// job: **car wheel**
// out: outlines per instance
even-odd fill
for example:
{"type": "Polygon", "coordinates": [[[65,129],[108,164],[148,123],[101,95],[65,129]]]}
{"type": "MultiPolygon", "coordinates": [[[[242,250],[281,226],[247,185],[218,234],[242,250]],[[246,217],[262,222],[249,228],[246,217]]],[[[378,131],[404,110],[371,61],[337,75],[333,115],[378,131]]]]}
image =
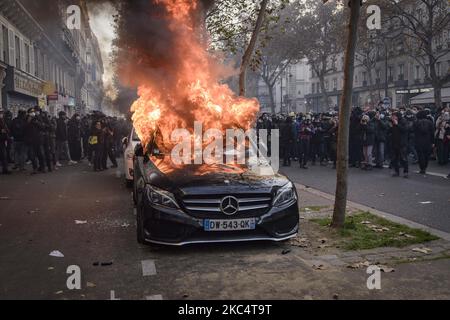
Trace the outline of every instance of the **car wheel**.
{"type": "Polygon", "coordinates": [[[134,180],[132,180],[126,179],[126,184],[127,188],[132,188],[134,184],[134,180]]]}
{"type": "Polygon", "coordinates": [[[142,206],[138,207],[136,207],[137,230],[136,228],[137,236],[137,242],[140,244],[145,244],[144,229],[142,215],[142,206]]]}

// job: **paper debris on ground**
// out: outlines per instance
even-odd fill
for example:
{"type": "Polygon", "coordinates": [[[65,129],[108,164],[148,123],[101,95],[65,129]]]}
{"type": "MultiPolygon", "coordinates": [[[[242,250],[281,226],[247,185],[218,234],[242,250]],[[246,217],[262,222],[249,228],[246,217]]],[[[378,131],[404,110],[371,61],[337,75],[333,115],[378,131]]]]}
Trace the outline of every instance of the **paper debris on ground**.
{"type": "Polygon", "coordinates": [[[399,232],[399,234],[397,235],[402,236],[408,238],[415,238],[415,237],[404,232],[399,232]]]}
{"type": "Polygon", "coordinates": [[[0,196],[0,200],[10,200],[10,197],[8,196],[0,196]]]}
{"type": "Polygon", "coordinates": [[[49,255],[53,257],[56,257],[61,258],[65,256],[60,252],[61,251],[56,250],[52,251],[49,255]]]}
{"type": "Polygon", "coordinates": [[[75,224],[79,225],[80,224],[87,224],[87,221],[85,220],[75,220],[75,224]]]}
{"type": "Polygon", "coordinates": [[[87,282],[86,285],[88,288],[93,288],[97,286],[95,284],[91,282],[87,282]]]}
{"type": "Polygon", "coordinates": [[[433,251],[432,250],[432,249],[424,247],[420,248],[413,248],[412,251],[417,252],[418,252],[422,253],[427,254],[433,251]]]}
{"type": "Polygon", "coordinates": [[[427,204],[431,204],[434,202],[430,201],[422,201],[424,202],[419,202],[419,203],[424,205],[427,204]]]}
{"type": "Polygon", "coordinates": [[[365,261],[363,262],[358,262],[347,266],[347,268],[356,269],[363,268],[361,267],[366,267],[370,266],[370,262],[369,261],[365,261]]]}

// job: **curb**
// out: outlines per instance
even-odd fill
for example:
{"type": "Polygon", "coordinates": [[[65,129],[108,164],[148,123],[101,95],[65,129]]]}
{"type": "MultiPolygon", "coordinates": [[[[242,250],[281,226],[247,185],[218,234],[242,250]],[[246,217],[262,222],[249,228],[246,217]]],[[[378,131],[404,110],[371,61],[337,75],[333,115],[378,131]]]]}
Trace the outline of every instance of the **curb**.
{"type": "MultiPolygon", "coordinates": [[[[357,203],[351,201],[347,201],[347,207],[368,212],[386,219],[392,222],[402,224],[412,228],[420,229],[447,241],[450,241],[450,233],[435,229],[425,225],[417,223],[413,221],[385,212],[357,203]]],[[[304,191],[321,197],[334,202],[335,196],[307,186],[298,183],[294,183],[298,191],[299,190],[304,191]]]]}

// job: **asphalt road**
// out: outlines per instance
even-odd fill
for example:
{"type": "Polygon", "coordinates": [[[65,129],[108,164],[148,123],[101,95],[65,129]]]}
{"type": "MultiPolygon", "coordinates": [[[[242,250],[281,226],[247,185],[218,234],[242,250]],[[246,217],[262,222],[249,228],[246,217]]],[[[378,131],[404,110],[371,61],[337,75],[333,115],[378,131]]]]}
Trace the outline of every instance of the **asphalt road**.
{"type": "Polygon", "coordinates": [[[394,274],[387,274],[383,279],[383,290],[371,291],[365,287],[367,276],[365,270],[351,270],[347,268],[332,268],[325,270],[313,270],[311,264],[317,253],[307,255],[304,248],[291,247],[285,243],[251,243],[196,245],[178,248],[155,246],[141,246],[136,242],[135,223],[130,190],[126,188],[122,177],[112,170],[95,174],[85,163],[70,167],[65,167],[54,173],[37,175],[17,174],[0,177],[0,299],[139,299],[330,299],[337,293],[342,299],[355,298],[369,299],[390,298],[448,298],[448,283],[441,281],[447,277],[450,260],[400,265],[394,274]],[[79,266],[81,274],[81,290],[69,290],[67,286],[67,269],[74,265],[79,266]],[[57,249],[65,257],[54,257],[49,254],[57,249]],[[286,247],[290,250],[290,254],[281,254],[286,247]],[[419,274],[428,274],[427,279],[419,278],[419,274]],[[76,225],[76,219],[84,223],[76,225]]]}
{"type": "MultiPolygon", "coordinates": [[[[370,172],[355,168],[349,169],[349,187],[348,196],[349,200],[389,213],[393,214],[442,231],[450,232],[450,180],[445,178],[433,175],[422,175],[415,173],[418,169],[416,165],[410,165],[410,178],[406,179],[402,177],[394,178],[390,177],[391,171],[387,169],[374,169],[370,172]]],[[[281,167],[281,171],[290,177],[293,181],[334,195],[336,186],[336,171],[332,169],[330,164],[327,168],[318,165],[310,166],[307,170],[299,168],[298,163],[293,163],[291,167],[281,167]]],[[[444,168],[431,165],[429,171],[442,174],[444,168]]],[[[446,168],[450,171],[450,167],[446,168]]]]}

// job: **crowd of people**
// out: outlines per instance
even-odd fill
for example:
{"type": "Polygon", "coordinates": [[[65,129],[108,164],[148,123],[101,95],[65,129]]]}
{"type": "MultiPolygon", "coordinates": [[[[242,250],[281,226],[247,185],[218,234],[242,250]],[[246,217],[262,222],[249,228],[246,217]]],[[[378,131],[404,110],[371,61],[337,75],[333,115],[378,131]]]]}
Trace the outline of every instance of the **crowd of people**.
{"type": "Polygon", "coordinates": [[[0,160],[3,174],[10,174],[14,171],[26,171],[30,169],[32,174],[50,172],[62,166],[62,162],[66,161],[68,165],[73,165],[86,159],[96,172],[108,169],[108,157],[113,167],[118,167],[116,158],[122,149],[122,138],[127,135],[130,129],[128,123],[124,120],[106,116],[100,112],[96,112],[83,116],[76,114],[69,118],[64,111],[59,112],[57,118],[38,107],[34,107],[27,110],[20,110],[14,119],[10,111],[0,110],[0,160]],[[31,164],[31,168],[26,167],[31,164]]]}
{"type": "MultiPolygon", "coordinates": [[[[400,168],[405,179],[409,177],[409,163],[419,164],[420,174],[425,174],[430,159],[436,159],[439,165],[444,166],[449,163],[450,151],[450,107],[445,107],[437,113],[428,108],[410,107],[403,107],[396,109],[386,109],[381,107],[374,110],[364,110],[356,106],[351,112],[349,139],[349,166],[369,170],[376,168],[383,169],[386,165],[393,169],[393,177],[400,176],[400,168]]],[[[331,163],[336,169],[336,161],[338,130],[338,113],[334,111],[323,113],[291,113],[287,115],[283,114],[262,114],[257,121],[257,129],[267,129],[270,135],[270,129],[279,129],[280,139],[280,156],[283,160],[283,166],[290,166],[293,161],[298,161],[301,168],[307,169],[309,164],[314,165],[318,163],[325,166],[331,163]]]]}

